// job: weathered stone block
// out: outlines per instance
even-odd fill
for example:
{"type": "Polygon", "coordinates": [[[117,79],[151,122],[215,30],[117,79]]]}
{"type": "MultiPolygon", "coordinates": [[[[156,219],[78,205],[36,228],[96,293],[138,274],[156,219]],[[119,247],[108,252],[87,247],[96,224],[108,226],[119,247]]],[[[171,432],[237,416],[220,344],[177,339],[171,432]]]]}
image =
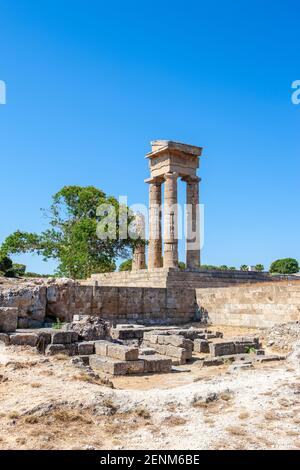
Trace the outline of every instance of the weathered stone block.
{"type": "Polygon", "coordinates": [[[235,345],[233,342],[229,342],[221,341],[223,342],[218,342],[210,343],[209,346],[210,354],[213,356],[222,356],[226,355],[235,354],[235,345]]]}
{"type": "Polygon", "coordinates": [[[194,351],[200,353],[209,353],[209,343],[207,340],[201,339],[195,339],[194,342],[194,351]]]}
{"type": "Polygon", "coordinates": [[[102,356],[107,356],[108,344],[109,346],[110,342],[105,340],[98,340],[100,341],[95,341],[95,354],[102,356]]]}
{"type": "Polygon", "coordinates": [[[248,353],[251,349],[255,349],[257,348],[257,344],[253,342],[236,342],[234,343],[235,347],[235,353],[237,354],[241,354],[248,353]]]}
{"type": "Polygon", "coordinates": [[[18,317],[18,309],[13,307],[0,307],[0,332],[4,332],[5,333],[10,332],[14,332],[15,331],[17,327],[18,317]]]}
{"type": "Polygon", "coordinates": [[[122,361],[115,359],[107,357],[102,357],[98,355],[92,355],[89,362],[90,366],[94,371],[99,372],[115,375],[140,374],[144,372],[144,360],[130,361],[122,361]]]}
{"type": "Polygon", "coordinates": [[[138,348],[134,347],[127,346],[111,343],[109,343],[107,349],[107,356],[117,359],[127,361],[133,361],[138,360],[139,351],[138,348]]]}
{"type": "Polygon", "coordinates": [[[265,355],[255,356],[255,358],[256,362],[260,362],[260,363],[276,361],[286,360],[286,356],[282,355],[279,355],[276,354],[272,355],[265,355]]]}
{"type": "Polygon", "coordinates": [[[93,342],[80,342],[78,343],[77,344],[78,350],[78,354],[84,356],[94,354],[95,350],[95,343],[93,342]]]}
{"type": "Polygon", "coordinates": [[[15,333],[11,335],[10,336],[10,345],[29,346],[34,347],[37,345],[38,339],[38,335],[34,333],[15,333]]]}
{"type": "Polygon", "coordinates": [[[139,358],[144,361],[144,369],[145,373],[166,373],[171,371],[172,365],[172,360],[169,358],[163,358],[160,356],[156,354],[152,355],[141,355],[139,358]]]}
{"type": "Polygon", "coordinates": [[[47,355],[64,354],[69,356],[73,356],[77,354],[78,352],[76,343],[70,343],[68,344],[49,344],[46,349],[45,353],[47,355]]]}
{"type": "Polygon", "coordinates": [[[186,362],[187,358],[187,352],[185,349],[176,347],[171,345],[168,345],[166,348],[166,355],[169,356],[173,357],[177,359],[183,364],[186,362]]]}
{"type": "Polygon", "coordinates": [[[55,344],[69,344],[78,341],[78,335],[76,332],[72,331],[57,331],[53,333],[52,334],[52,343],[55,344]]]}
{"type": "Polygon", "coordinates": [[[154,349],[160,354],[165,355],[166,353],[167,345],[153,344],[149,344],[153,346],[153,350],[154,349]]]}

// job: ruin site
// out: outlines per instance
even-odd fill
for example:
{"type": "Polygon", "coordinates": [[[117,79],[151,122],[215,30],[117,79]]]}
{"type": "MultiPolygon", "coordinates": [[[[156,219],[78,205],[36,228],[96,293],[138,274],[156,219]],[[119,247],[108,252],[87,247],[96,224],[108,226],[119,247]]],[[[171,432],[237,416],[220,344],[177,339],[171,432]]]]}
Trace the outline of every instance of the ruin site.
{"type": "Polygon", "coordinates": [[[300,279],[298,275],[276,274],[251,270],[202,270],[200,252],[198,207],[200,178],[197,174],[202,148],[166,140],[155,140],[147,157],[151,174],[146,181],[149,188],[149,241],[135,248],[131,271],[94,273],[88,279],[0,277],[0,449],[70,450],[133,449],[205,449],[209,450],[300,449],[300,279]],[[186,261],[184,269],[178,268],[178,244],[176,225],[177,182],[179,178],[186,183],[186,199],[191,209],[187,215],[191,229],[186,238],[186,261]],[[164,211],[159,210],[164,195],[164,211]],[[162,220],[166,230],[162,235],[162,220]]]}

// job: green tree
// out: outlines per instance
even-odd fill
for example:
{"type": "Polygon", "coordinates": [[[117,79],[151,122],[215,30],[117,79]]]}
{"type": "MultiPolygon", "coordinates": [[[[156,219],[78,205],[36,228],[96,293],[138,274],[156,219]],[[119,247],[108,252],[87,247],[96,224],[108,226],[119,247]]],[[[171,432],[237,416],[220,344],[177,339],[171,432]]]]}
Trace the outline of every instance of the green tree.
{"type": "Polygon", "coordinates": [[[272,273],[287,274],[291,274],[298,273],[299,271],[299,265],[297,260],[292,258],[286,258],[284,259],[279,259],[273,262],[270,267],[270,272],[272,273]]]}
{"type": "Polygon", "coordinates": [[[186,269],[186,265],[183,261],[179,261],[178,264],[178,266],[180,270],[184,270],[186,269]]]}
{"type": "Polygon", "coordinates": [[[263,272],[264,270],[265,269],[263,264],[258,264],[255,266],[255,270],[259,272],[263,272]]]}
{"type": "Polygon", "coordinates": [[[130,225],[134,220],[134,216],[126,206],[120,205],[114,197],[108,196],[102,191],[94,187],[65,186],[53,196],[52,205],[45,213],[49,220],[49,228],[40,234],[17,231],[7,237],[0,250],[6,255],[30,252],[43,256],[44,260],[54,259],[59,261],[57,274],[77,279],[89,277],[93,272],[100,272],[115,271],[115,258],[128,256],[135,245],[142,240],[126,236],[121,236],[121,220],[125,220],[130,225]],[[110,215],[112,220],[116,220],[114,238],[101,236],[110,230],[108,222],[110,215]]]}
{"type": "Polygon", "coordinates": [[[225,270],[224,271],[228,270],[228,266],[226,265],[222,265],[218,268],[221,270],[225,270]]]}
{"type": "Polygon", "coordinates": [[[119,269],[120,272],[127,271],[131,271],[132,269],[132,259],[128,259],[124,261],[120,264],[119,269]]]}
{"type": "Polygon", "coordinates": [[[15,273],[13,269],[13,263],[11,259],[6,255],[1,252],[0,253],[0,275],[7,277],[15,277],[15,273]]]}
{"type": "Polygon", "coordinates": [[[240,270],[243,271],[248,271],[249,270],[247,265],[241,265],[240,270]]]}

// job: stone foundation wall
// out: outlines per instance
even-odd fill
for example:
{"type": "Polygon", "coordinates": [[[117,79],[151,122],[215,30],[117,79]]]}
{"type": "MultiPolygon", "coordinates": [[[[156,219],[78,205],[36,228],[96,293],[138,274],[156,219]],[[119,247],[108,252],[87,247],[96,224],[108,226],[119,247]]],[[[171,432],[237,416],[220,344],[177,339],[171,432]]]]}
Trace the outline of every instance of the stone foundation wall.
{"type": "Polygon", "coordinates": [[[196,289],[196,295],[198,306],[213,324],[252,327],[269,327],[277,323],[282,323],[292,321],[300,321],[300,281],[284,281],[265,284],[244,285],[219,289],[214,288],[200,289],[196,289]]]}
{"type": "Polygon", "coordinates": [[[90,284],[96,282],[102,286],[162,287],[182,287],[183,283],[188,288],[225,287],[231,285],[247,283],[268,282],[279,278],[271,277],[269,273],[234,271],[182,271],[172,268],[168,269],[158,268],[159,269],[119,272],[96,274],[92,275],[90,280],[84,282],[90,284]]]}
{"type": "Polygon", "coordinates": [[[29,286],[25,288],[19,288],[0,293],[0,306],[1,310],[0,321],[7,323],[6,312],[3,308],[15,308],[18,313],[18,328],[25,328],[41,327],[47,318],[50,322],[57,318],[63,321],[71,321],[74,314],[85,315],[95,315],[111,321],[122,323],[158,324],[185,323],[194,319],[197,307],[194,289],[189,290],[184,287],[170,288],[128,287],[120,287],[81,285],[71,281],[64,284],[60,283],[44,286],[29,286]]]}
{"type": "Polygon", "coordinates": [[[120,287],[100,286],[82,286],[67,287],[63,288],[54,286],[48,289],[47,296],[47,314],[57,317],[65,321],[71,320],[74,314],[100,316],[104,319],[124,323],[128,322],[144,324],[153,324],[184,323],[190,321],[195,317],[196,307],[195,291],[182,288],[171,288],[167,289],[161,288],[120,287]]]}

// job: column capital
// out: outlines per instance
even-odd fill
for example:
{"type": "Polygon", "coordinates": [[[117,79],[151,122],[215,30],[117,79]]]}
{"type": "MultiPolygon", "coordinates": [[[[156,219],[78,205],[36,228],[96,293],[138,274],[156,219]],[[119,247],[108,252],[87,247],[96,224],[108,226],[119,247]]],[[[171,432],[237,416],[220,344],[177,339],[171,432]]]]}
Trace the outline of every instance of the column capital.
{"type": "Polygon", "coordinates": [[[156,177],[152,178],[148,178],[144,180],[145,183],[150,184],[154,184],[161,185],[163,183],[164,179],[161,177],[156,177]]]}
{"type": "Polygon", "coordinates": [[[170,179],[177,179],[179,175],[177,174],[179,173],[173,172],[169,172],[164,174],[164,178],[165,180],[170,179]]]}
{"type": "Polygon", "coordinates": [[[182,182],[183,181],[187,183],[191,184],[195,183],[193,184],[199,183],[201,182],[201,178],[196,175],[192,175],[190,176],[186,176],[182,178],[182,182]]]}

